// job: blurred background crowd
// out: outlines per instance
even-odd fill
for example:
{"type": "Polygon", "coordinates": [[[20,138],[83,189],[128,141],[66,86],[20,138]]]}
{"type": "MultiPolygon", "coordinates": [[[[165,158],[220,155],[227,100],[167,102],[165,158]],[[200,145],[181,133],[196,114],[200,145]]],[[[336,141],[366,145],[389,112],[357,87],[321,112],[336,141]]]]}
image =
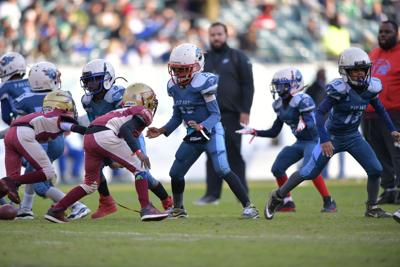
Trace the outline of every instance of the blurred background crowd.
{"type": "Polygon", "coordinates": [[[262,62],[312,62],[336,58],[341,51],[353,43],[369,51],[375,44],[379,23],[382,19],[390,18],[400,22],[400,1],[396,0],[252,0],[244,1],[222,0],[101,0],[97,1],[71,0],[48,1],[44,0],[10,0],[0,2],[0,54],[10,51],[17,51],[27,57],[29,62],[45,59],[60,64],[82,65],[91,59],[102,57],[117,65],[121,64],[133,67],[143,64],[165,63],[171,50],[176,44],[185,41],[195,43],[207,49],[207,30],[210,23],[218,20],[228,25],[230,37],[229,44],[233,47],[243,49],[251,56],[262,62]]]}

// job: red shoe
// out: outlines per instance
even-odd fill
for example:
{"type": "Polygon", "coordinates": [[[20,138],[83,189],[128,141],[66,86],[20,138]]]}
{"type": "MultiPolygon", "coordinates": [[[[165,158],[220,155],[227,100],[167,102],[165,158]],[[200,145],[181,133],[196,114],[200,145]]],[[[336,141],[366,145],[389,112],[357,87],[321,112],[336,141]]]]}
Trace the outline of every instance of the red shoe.
{"type": "Polygon", "coordinates": [[[1,198],[6,195],[8,195],[8,198],[13,202],[17,204],[20,204],[20,198],[18,192],[18,186],[17,184],[12,178],[8,177],[4,177],[4,178],[0,180],[0,198],[1,198]]]}
{"type": "Polygon", "coordinates": [[[171,196],[168,196],[167,198],[161,201],[162,205],[164,209],[164,210],[168,210],[168,209],[173,207],[173,200],[171,196]]]}
{"type": "Polygon", "coordinates": [[[60,208],[54,208],[54,206],[52,206],[47,212],[45,216],[44,216],[46,220],[47,220],[54,223],[65,223],[70,221],[65,217],[65,210],[60,208]]]}
{"type": "Polygon", "coordinates": [[[146,207],[141,209],[140,214],[142,222],[143,221],[158,221],[166,219],[168,217],[168,213],[164,212],[161,212],[152,205],[152,203],[149,203],[146,207]]]}
{"type": "Polygon", "coordinates": [[[117,207],[114,200],[113,200],[112,196],[108,196],[104,197],[105,196],[100,196],[99,202],[99,206],[98,208],[91,216],[92,219],[96,219],[104,217],[113,213],[117,211],[117,207]]]}
{"type": "Polygon", "coordinates": [[[284,204],[283,204],[277,208],[277,212],[293,212],[297,211],[295,209],[295,203],[293,201],[289,201],[284,204]]]}

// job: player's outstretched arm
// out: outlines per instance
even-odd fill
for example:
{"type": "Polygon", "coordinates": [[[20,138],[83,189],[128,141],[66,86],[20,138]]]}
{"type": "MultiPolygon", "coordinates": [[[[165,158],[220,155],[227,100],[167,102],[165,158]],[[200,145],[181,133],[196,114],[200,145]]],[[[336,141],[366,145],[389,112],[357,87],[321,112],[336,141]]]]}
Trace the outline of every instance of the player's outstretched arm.
{"type": "Polygon", "coordinates": [[[165,128],[161,127],[163,128],[149,127],[146,134],[146,137],[151,138],[155,138],[165,133],[165,128]]]}

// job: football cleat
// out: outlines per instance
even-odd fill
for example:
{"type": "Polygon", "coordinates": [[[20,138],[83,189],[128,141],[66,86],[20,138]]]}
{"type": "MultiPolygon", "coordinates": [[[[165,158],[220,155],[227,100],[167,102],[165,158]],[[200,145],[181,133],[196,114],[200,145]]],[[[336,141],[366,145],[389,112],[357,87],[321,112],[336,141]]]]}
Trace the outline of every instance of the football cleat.
{"type": "Polygon", "coordinates": [[[162,205],[164,209],[164,210],[168,210],[168,209],[173,207],[173,200],[171,196],[168,196],[167,198],[161,201],[162,205]]]}
{"type": "Polygon", "coordinates": [[[12,178],[8,177],[4,177],[4,178],[0,180],[0,198],[1,198],[6,195],[8,195],[8,198],[13,202],[17,204],[20,204],[20,198],[18,192],[18,186],[17,184],[12,178]]]}
{"type": "Polygon", "coordinates": [[[255,219],[259,218],[259,213],[258,211],[254,205],[251,203],[244,208],[243,207],[243,211],[241,215],[241,218],[246,219],[255,219]]]}
{"type": "Polygon", "coordinates": [[[141,209],[140,214],[142,222],[143,221],[158,221],[166,219],[168,217],[168,213],[164,212],[161,212],[150,203],[146,206],[147,207],[141,209]]]}
{"type": "Polygon", "coordinates": [[[368,205],[367,203],[367,208],[365,213],[365,217],[380,218],[389,218],[393,216],[389,213],[380,208],[375,205],[368,205]]]}
{"type": "Polygon", "coordinates": [[[324,197],[324,201],[323,208],[322,207],[321,212],[330,213],[337,212],[337,208],[335,200],[329,196],[330,197],[324,197]]]}
{"type": "Polygon", "coordinates": [[[71,214],[67,217],[69,220],[74,220],[86,217],[91,211],[88,207],[81,203],[78,203],[72,206],[72,210],[71,214]]]}
{"type": "Polygon", "coordinates": [[[393,218],[393,219],[397,221],[399,224],[400,222],[400,209],[398,210],[395,212],[394,211],[393,218]]]}
{"type": "Polygon", "coordinates": [[[34,214],[32,210],[30,209],[28,209],[20,208],[17,213],[17,215],[15,219],[18,220],[29,220],[34,219],[34,214]]]}
{"type": "Polygon", "coordinates": [[[212,196],[204,196],[199,199],[193,202],[194,205],[202,206],[205,205],[217,205],[219,204],[219,200],[216,198],[212,196]]]}
{"type": "Polygon", "coordinates": [[[189,217],[186,210],[185,210],[183,206],[182,208],[171,208],[167,211],[168,213],[168,218],[170,219],[187,218],[189,217]]]}
{"type": "Polygon", "coordinates": [[[278,207],[283,204],[283,199],[277,196],[277,190],[275,190],[270,193],[268,200],[264,209],[264,215],[267,220],[269,220],[273,219],[275,213],[278,207]]]}
{"type": "Polygon", "coordinates": [[[295,203],[292,201],[287,201],[287,202],[283,204],[278,207],[277,206],[276,212],[294,212],[296,211],[295,207],[296,209],[295,203]]]}
{"type": "Polygon", "coordinates": [[[117,207],[115,203],[115,202],[111,196],[105,196],[107,197],[101,196],[99,202],[99,206],[98,208],[91,216],[92,219],[97,219],[111,214],[116,212],[117,211],[117,207]]]}
{"type": "Polygon", "coordinates": [[[46,220],[47,220],[54,223],[65,223],[69,221],[65,216],[65,210],[59,208],[55,208],[52,206],[47,212],[45,216],[44,216],[46,220]]]}

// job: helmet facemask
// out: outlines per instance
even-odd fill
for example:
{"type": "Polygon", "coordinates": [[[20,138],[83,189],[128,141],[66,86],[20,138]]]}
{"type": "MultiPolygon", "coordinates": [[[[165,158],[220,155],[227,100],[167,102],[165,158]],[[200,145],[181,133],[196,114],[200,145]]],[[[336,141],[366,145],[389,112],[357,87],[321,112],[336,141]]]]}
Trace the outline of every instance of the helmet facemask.
{"type": "Polygon", "coordinates": [[[100,59],[95,59],[90,62],[83,67],[82,75],[80,78],[81,87],[85,90],[85,94],[94,96],[100,93],[104,90],[109,90],[113,85],[115,81],[115,73],[113,68],[111,64],[104,60],[100,59]]]}
{"type": "Polygon", "coordinates": [[[177,84],[181,86],[185,86],[189,84],[193,78],[193,74],[199,71],[201,66],[197,63],[188,65],[177,64],[171,63],[169,65],[168,63],[168,68],[169,74],[170,74],[173,81],[177,84]]]}
{"type": "Polygon", "coordinates": [[[370,82],[371,76],[371,63],[367,63],[363,62],[364,63],[358,64],[357,63],[353,66],[342,66],[338,69],[341,75],[346,77],[349,84],[350,85],[356,89],[361,90],[366,90],[368,87],[370,82]],[[365,74],[363,78],[353,79],[351,73],[351,72],[355,71],[359,71],[362,70],[365,74]]]}

